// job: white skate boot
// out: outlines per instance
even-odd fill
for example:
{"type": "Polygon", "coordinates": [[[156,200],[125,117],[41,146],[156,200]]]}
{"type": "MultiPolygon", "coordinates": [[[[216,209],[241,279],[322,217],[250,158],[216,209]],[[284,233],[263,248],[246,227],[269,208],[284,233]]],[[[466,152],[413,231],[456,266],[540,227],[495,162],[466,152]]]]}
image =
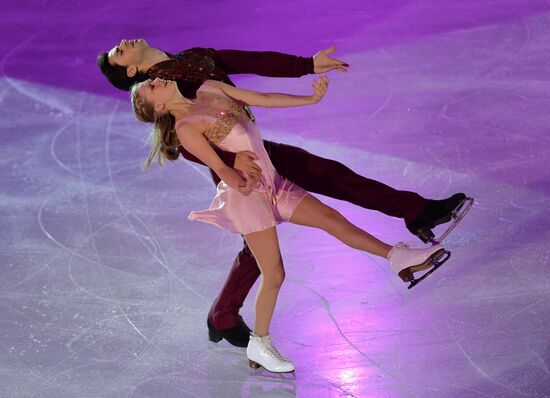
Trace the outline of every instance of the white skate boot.
{"type": "Polygon", "coordinates": [[[249,361],[249,366],[256,369],[262,367],[271,372],[276,373],[289,373],[294,372],[295,368],[292,362],[289,361],[282,357],[282,356],[273,345],[269,335],[261,337],[251,333],[249,343],[247,349],[247,354],[249,361]]]}
{"type": "Polygon", "coordinates": [[[445,250],[441,245],[437,244],[428,248],[420,249],[413,249],[404,243],[400,242],[391,249],[388,257],[393,271],[405,282],[410,282],[409,289],[413,287],[420,282],[450,258],[450,252],[445,250]],[[425,270],[431,267],[433,267],[418,279],[415,279],[414,272],[425,270]]]}

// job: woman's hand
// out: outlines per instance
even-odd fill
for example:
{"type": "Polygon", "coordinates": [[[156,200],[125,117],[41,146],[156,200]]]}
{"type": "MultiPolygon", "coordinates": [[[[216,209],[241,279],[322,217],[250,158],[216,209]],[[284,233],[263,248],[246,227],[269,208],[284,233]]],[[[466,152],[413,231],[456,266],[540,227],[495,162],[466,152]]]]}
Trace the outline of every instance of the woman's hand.
{"type": "Polygon", "coordinates": [[[325,76],[321,76],[317,79],[313,80],[312,85],[314,89],[314,93],[310,98],[311,103],[314,104],[320,102],[323,97],[327,91],[328,89],[328,85],[329,79],[325,76]]]}
{"type": "Polygon", "coordinates": [[[253,161],[259,159],[255,153],[251,151],[241,151],[236,154],[234,165],[234,168],[247,175],[259,178],[263,170],[253,161]]]}
{"type": "Polygon", "coordinates": [[[222,180],[230,187],[234,189],[239,190],[247,185],[247,181],[241,177],[241,176],[237,171],[232,168],[228,166],[223,166],[223,167],[215,171],[218,176],[222,180]]]}
{"type": "Polygon", "coordinates": [[[253,191],[257,184],[260,176],[249,175],[245,173],[243,178],[239,172],[228,166],[226,166],[218,170],[216,170],[216,174],[231,188],[236,190],[247,197],[253,191]]]}
{"type": "Polygon", "coordinates": [[[251,194],[256,186],[258,182],[259,178],[259,176],[253,176],[246,174],[245,175],[246,181],[246,185],[243,187],[239,187],[238,191],[245,196],[247,196],[251,194]]]}

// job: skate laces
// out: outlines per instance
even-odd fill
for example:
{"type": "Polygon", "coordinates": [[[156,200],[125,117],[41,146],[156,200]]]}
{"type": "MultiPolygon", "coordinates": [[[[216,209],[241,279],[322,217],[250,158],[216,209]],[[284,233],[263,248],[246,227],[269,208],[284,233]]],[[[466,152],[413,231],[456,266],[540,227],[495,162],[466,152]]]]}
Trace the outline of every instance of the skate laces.
{"type": "Polygon", "coordinates": [[[281,361],[287,361],[281,354],[273,345],[271,339],[270,335],[266,335],[268,336],[260,337],[265,346],[270,354],[277,359],[281,361]]]}

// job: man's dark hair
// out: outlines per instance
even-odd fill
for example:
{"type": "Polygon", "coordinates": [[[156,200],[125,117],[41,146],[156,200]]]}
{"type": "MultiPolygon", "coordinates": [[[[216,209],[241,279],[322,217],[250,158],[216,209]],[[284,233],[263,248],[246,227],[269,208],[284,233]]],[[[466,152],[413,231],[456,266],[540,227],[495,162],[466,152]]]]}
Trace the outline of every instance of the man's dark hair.
{"type": "Polygon", "coordinates": [[[146,74],[139,72],[133,77],[128,77],[126,67],[118,65],[110,65],[108,58],[108,53],[104,52],[98,56],[97,63],[102,73],[112,85],[119,89],[126,91],[129,91],[134,84],[147,80],[149,78],[146,74]]]}

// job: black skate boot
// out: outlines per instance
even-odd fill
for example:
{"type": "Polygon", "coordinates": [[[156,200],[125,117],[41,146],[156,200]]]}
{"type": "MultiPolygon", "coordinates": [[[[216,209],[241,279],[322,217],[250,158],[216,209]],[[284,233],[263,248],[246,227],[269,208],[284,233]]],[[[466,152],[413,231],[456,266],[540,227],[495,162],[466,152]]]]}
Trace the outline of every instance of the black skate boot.
{"type": "Polygon", "coordinates": [[[228,329],[218,329],[211,323],[210,319],[207,319],[207,323],[209,338],[209,340],[216,343],[225,338],[231,345],[238,347],[246,347],[248,346],[251,330],[241,318],[240,323],[235,326],[228,329]]]}
{"type": "Polygon", "coordinates": [[[406,225],[407,229],[413,234],[417,236],[423,243],[439,243],[462,218],[473,204],[473,199],[467,197],[462,193],[458,193],[444,200],[430,200],[423,212],[414,220],[406,225]],[[434,240],[435,236],[431,229],[441,224],[446,223],[457,216],[462,209],[464,209],[457,220],[444,235],[440,240],[434,240]],[[468,207],[463,206],[468,202],[468,207]]]}

